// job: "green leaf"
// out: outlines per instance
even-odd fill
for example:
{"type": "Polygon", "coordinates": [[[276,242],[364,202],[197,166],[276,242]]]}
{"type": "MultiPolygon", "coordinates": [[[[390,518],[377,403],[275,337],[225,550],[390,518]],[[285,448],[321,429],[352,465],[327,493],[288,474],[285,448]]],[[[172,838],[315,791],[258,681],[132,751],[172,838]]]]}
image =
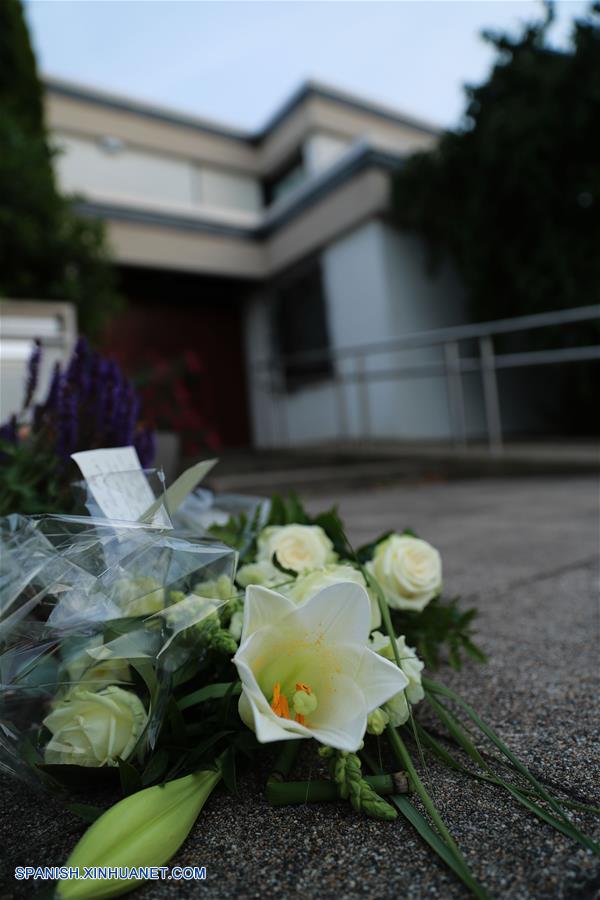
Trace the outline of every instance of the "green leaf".
{"type": "Polygon", "coordinates": [[[121,786],[124,795],[128,796],[137,792],[142,788],[142,780],[139,772],[127,761],[119,758],[118,763],[121,786]]]}
{"type": "Polygon", "coordinates": [[[298,496],[293,491],[289,496],[285,505],[286,524],[309,524],[309,518],[298,496]]]}
{"type": "Polygon", "coordinates": [[[169,754],[166,750],[161,749],[151,757],[142,774],[141,780],[144,787],[148,786],[159,780],[165,774],[169,761],[169,754]]]}
{"type": "Polygon", "coordinates": [[[238,794],[237,779],[235,752],[235,748],[230,745],[224,753],[219,762],[219,767],[225,784],[229,791],[236,795],[238,794]]]}
{"type": "Polygon", "coordinates": [[[481,663],[488,663],[488,658],[485,653],[472,642],[466,635],[462,634],[460,637],[465,652],[474,660],[481,663]]]}
{"type": "Polygon", "coordinates": [[[173,738],[176,743],[184,743],[186,739],[186,723],[184,718],[175,698],[170,696],[167,706],[167,716],[171,729],[173,738]]]}
{"type": "Polygon", "coordinates": [[[417,773],[410,756],[400,736],[394,728],[388,726],[386,730],[393,750],[399,762],[406,770],[412,787],[420,797],[433,822],[438,830],[439,834],[455,861],[454,871],[460,870],[460,878],[473,892],[477,898],[486,898],[487,894],[473,877],[458,847],[449,832],[438,811],[422,783],[417,773]]]}
{"type": "Polygon", "coordinates": [[[232,695],[237,695],[241,693],[241,682],[222,682],[208,685],[183,697],[178,699],[177,703],[181,711],[203,702],[222,698],[231,691],[232,695]]]}
{"type": "MultiPolygon", "coordinates": [[[[400,795],[394,795],[388,798],[413,826],[419,834],[450,869],[463,881],[464,869],[459,864],[451,851],[407,797],[400,795]]],[[[481,887],[477,896],[486,898],[486,894],[481,887]]]]}
{"type": "Polygon", "coordinates": [[[73,803],[66,803],[64,807],[84,821],[90,823],[95,821],[106,811],[103,809],[92,805],[73,803]]]}
{"type": "Polygon", "coordinates": [[[294,570],[285,568],[279,561],[279,560],[275,551],[272,555],[271,560],[272,565],[284,574],[291,578],[295,579],[298,573],[294,570]]]}
{"type": "Polygon", "coordinates": [[[421,613],[394,610],[391,616],[397,633],[404,634],[408,643],[416,647],[428,669],[434,670],[440,665],[440,648],[447,647],[449,661],[453,668],[458,669],[462,667],[462,652],[479,662],[486,662],[486,657],[472,641],[473,632],[472,623],[477,613],[476,609],[462,610],[459,606],[459,598],[445,600],[438,596],[431,601],[421,613]]]}
{"type": "Polygon", "coordinates": [[[395,533],[393,530],[388,530],[372,541],[362,546],[356,550],[356,559],[363,564],[371,560],[374,555],[376,547],[382,542],[395,533]]]}
{"type": "Polygon", "coordinates": [[[427,694],[427,701],[430,706],[455,740],[467,755],[481,768],[488,773],[491,771],[488,764],[483,758],[475,746],[449,713],[431,694],[427,694]]]}
{"type": "Polygon", "coordinates": [[[493,730],[463,699],[448,688],[424,676],[423,685],[426,691],[444,696],[459,705],[476,725],[512,764],[519,773],[533,786],[539,797],[548,803],[565,826],[573,830],[576,839],[581,845],[595,853],[600,853],[600,847],[592,840],[578,830],[569,819],[558,800],[548,793],[540,783],[518,759],[493,730]]]}
{"type": "Polygon", "coordinates": [[[287,524],[287,513],[285,504],[280,495],[276,494],[271,497],[268,525],[275,525],[279,526],[287,524]]]}
{"type": "Polygon", "coordinates": [[[233,744],[235,748],[245,755],[248,759],[253,759],[255,752],[260,749],[260,745],[253,733],[249,731],[245,731],[237,734],[233,740],[233,744]]]}

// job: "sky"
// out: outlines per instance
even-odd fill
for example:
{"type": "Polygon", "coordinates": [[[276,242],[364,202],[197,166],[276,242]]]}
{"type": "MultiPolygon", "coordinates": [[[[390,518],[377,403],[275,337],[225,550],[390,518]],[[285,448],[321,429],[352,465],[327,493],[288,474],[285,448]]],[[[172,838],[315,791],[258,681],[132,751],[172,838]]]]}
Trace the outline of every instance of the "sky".
{"type": "MultiPolygon", "coordinates": [[[[490,68],[494,51],[478,37],[482,29],[518,31],[519,24],[541,18],[541,3],[530,0],[397,0],[393,2],[335,0],[306,2],[239,0],[26,0],[25,7],[41,72],[176,109],[252,131],[257,131],[300,84],[310,77],[375,100],[445,128],[458,124],[464,105],[463,84],[482,82],[490,68]]],[[[559,47],[566,44],[572,18],[583,15],[589,4],[575,0],[558,0],[552,39],[559,47]]]]}

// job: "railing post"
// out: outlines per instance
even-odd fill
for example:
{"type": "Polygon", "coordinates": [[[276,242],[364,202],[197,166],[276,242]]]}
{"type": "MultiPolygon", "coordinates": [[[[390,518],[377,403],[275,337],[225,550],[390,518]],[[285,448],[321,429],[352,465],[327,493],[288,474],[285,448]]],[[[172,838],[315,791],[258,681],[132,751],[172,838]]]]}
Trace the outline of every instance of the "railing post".
{"type": "Polygon", "coordinates": [[[287,446],[289,443],[289,433],[287,411],[287,395],[285,381],[285,376],[283,365],[279,362],[273,364],[271,372],[272,377],[271,382],[271,388],[274,406],[278,422],[279,442],[279,446],[287,446]]]}
{"type": "Polygon", "coordinates": [[[455,446],[465,447],[467,443],[465,409],[461,372],[460,351],[458,341],[444,343],[444,354],[450,421],[455,446]]]}
{"type": "Polygon", "coordinates": [[[486,417],[489,446],[492,451],[500,452],[503,448],[503,441],[501,419],[495,360],[495,356],[492,337],[488,335],[479,339],[479,345],[486,417]]]}
{"type": "Polygon", "coordinates": [[[357,371],[359,399],[360,421],[362,431],[364,437],[368,438],[371,432],[370,413],[369,390],[366,376],[365,357],[364,353],[357,356],[357,371]]]}
{"type": "Polygon", "coordinates": [[[272,363],[267,361],[260,372],[260,376],[259,387],[266,400],[265,407],[266,415],[265,419],[268,443],[269,448],[275,446],[277,441],[277,416],[276,403],[273,386],[272,363]]]}
{"type": "Polygon", "coordinates": [[[346,394],[344,388],[344,380],[343,373],[340,372],[338,360],[332,359],[332,367],[337,407],[338,435],[341,439],[349,437],[349,429],[348,412],[346,398],[346,394]]]}

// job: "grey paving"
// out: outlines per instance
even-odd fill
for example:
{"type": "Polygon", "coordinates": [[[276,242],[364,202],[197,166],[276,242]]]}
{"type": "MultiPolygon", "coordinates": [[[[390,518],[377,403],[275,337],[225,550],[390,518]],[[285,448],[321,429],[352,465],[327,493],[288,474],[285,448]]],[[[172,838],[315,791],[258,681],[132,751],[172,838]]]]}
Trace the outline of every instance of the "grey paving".
{"type": "MultiPolygon", "coordinates": [[[[446,588],[451,594],[460,592],[480,610],[479,641],[491,658],[487,666],[468,665],[460,674],[446,669],[437,675],[473,704],[538,776],[573,799],[600,804],[598,736],[598,484],[592,477],[569,479],[497,479],[443,483],[421,483],[307,497],[314,511],[338,500],[355,544],[389,528],[409,525],[440,548],[444,558],[446,588]]],[[[269,763],[244,777],[240,798],[215,793],[174,863],[207,866],[207,882],[150,884],[137,893],[142,900],[183,897],[241,898],[461,898],[468,894],[438,862],[404,821],[385,824],[358,818],[343,804],[271,809],[261,795],[269,763]]],[[[430,763],[428,769],[436,800],[473,869],[494,898],[588,898],[600,896],[599,860],[520,810],[507,795],[430,763]]],[[[11,878],[15,865],[62,863],[83,828],[58,806],[5,779],[0,797],[0,845],[6,874],[0,898],[33,896],[33,889],[19,889],[11,878]]],[[[589,832],[600,836],[597,822],[579,813],[574,819],[589,832]]],[[[319,764],[312,753],[302,763],[304,776],[316,775],[319,764]]]]}

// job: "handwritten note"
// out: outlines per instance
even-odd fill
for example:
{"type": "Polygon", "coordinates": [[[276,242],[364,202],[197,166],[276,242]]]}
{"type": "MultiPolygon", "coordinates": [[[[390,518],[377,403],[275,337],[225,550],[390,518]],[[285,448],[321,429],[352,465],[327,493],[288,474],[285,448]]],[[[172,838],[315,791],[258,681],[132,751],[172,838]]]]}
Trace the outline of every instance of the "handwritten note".
{"type": "Polygon", "coordinates": [[[135,448],[129,447],[99,449],[75,453],[71,456],[80,469],[95,500],[104,515],[114,520],[136,521],[169,527],[170,523],[167,514],[174,512],[214,466],[218,460],[214,459],[199,462],[182,473],[163,495],[155,499],[152,489],[142,468],[135,448]]]}
{"type": "Polygon", "coordinates": [[[129,447],[99,449],[75,453],[71,456],[80,469],[88,485],[90,491],[102,512],[108,518],[127,521],[138,521],[155,503],[155,497],[138,458],[135,448],[129,447]]]}

